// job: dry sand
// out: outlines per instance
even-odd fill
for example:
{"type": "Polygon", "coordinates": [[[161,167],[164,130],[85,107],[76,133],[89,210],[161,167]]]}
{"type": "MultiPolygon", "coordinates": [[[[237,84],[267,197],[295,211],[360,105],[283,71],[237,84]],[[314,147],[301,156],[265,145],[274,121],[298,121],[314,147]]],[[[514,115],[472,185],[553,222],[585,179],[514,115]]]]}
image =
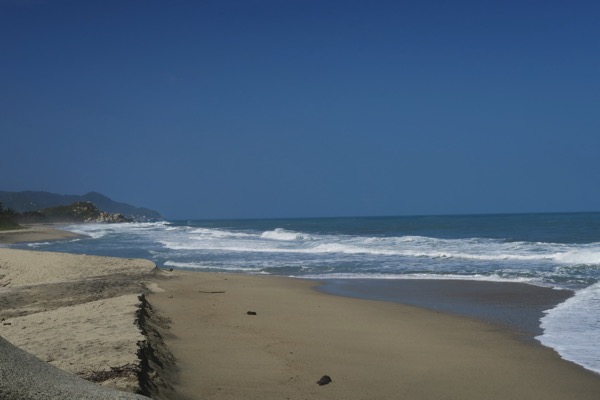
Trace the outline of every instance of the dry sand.
{"type": "Polygon", "coordinates": [[[95,384],[62,370],[47,363],[17,347],[0,337],[0,398],[4,400],[68,400],[72,399],[83,400],[139,400],[148,399],[148,397],[126,392],[95,384]]]}
{"type": "Polygon", "coordinates": [[[138,342],[145,339],[135,321],[141,302],[139,296],[152,286],[144,283],[152,279],[157,269],[151,261],[28,251],[0,248],[0,336],[24,350],[66,371],[85,376],[109,386],[134,392],[140,389],[136,369],[139,364],[138,342]],[[117,376],[102,373],[116,370],[123,371],[117,376]]]}
{"type": "Polygon", "coordinates": [[[536,399],[600,399],[600,376],[561,359],[553,350],[522,340],[497,326],[474,320],[397,304],[332,296],[314,291],[313,282],[268,276],[246,276],[210,273],[176,272],[177,277],[159,283],[165,292],[152,294],[149,299],[154,308],[170,318],[171,326],[166,342],[177,359],[180,373],[176,389],[183,399],[461,399],[536,399]],[[316,384],[322,375],[329,375],[333,381],[324,387],[316,384]]]}

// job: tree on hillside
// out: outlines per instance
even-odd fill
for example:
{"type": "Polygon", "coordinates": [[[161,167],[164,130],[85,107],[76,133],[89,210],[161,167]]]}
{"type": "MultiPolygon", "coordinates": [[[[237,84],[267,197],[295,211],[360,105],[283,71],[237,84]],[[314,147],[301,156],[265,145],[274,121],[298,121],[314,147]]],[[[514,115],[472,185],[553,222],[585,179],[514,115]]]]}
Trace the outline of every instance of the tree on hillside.
{"type": "Polygon", "coordinates": [[[0,201],[0,229],[12,229],[20,227],[16,221],[16,218],[19,214],[14,210],[10,208],[5,209],[3,204],[0,201]]]}
{"type": "Polygon", "coordinates": [[[9,217],[13,217],[18,216],[18,213],[13,209],[9,207],[10,208],[4,208],[3,204],[1,202],[0,205],[0,215],[3,215],[9,217]]]}

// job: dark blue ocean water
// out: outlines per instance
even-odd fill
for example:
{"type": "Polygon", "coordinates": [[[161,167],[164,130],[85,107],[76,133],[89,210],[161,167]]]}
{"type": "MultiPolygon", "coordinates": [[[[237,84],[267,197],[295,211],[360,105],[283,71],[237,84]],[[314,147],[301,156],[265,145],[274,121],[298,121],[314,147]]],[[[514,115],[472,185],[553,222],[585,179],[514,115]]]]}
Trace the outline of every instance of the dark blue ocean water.
{"type": "Polygon", "coordinates": [[[600,213],[385,217],[200,221],[170,221],[151,223],[70,225],[63,228],[91,236],[89,239],[30,245],[42,250],[152,259],[158,266],[205,271],[224,271],[258,274],[274,274],[323,279],[424,279],[504,281],[575,290],[575,295],[548,312],[541,322],[544,333],[539,339],[545,344],[558,350],[563,357],[600,372],[600,296],[600,213]]]}

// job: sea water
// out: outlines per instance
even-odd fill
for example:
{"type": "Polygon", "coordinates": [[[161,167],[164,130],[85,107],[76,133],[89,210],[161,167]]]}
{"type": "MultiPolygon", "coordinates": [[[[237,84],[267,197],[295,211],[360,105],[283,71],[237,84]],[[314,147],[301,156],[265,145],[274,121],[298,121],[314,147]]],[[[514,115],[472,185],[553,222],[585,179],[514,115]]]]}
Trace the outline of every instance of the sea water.
{"type": "Polygon", "coordinates": [[[544,214],[335,218],[297,219],[164,221],[151,223],[100,224],[69,225],[62,228],[87,235],[89,239],[28,245],[42,250],[152,259],[160,267],[196,270],[281,275],[320,279],[412,279],[475,280],[521,283],[575,291],[575,295],[556,307],[546,311],[540,322],[543,334],[537,338],[542,343],[557,350],[561,356],[596,372],[600,372],[600,291],[600,213],[572,213],[568,214],[544,214]]]}

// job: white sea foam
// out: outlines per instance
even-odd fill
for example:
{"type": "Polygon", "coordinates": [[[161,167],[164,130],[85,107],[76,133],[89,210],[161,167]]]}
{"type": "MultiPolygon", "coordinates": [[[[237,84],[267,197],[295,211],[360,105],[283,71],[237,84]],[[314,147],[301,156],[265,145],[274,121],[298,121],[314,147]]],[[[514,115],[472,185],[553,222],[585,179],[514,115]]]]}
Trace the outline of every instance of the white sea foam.
{"type": "Polygon", "coordinates": [[[33,248],[42,247],[51,243],[49,242],[35,242],[33,243],[27,243],[27,246],[33,248]]]}
{"type": "Polygon", "coordinates": [[[580,248],[575,250],[571,250],[561,253],[556,253],[552,255],[552,258],[557,261],[563,263],[574,264],[578,264],[595,265],[600,266],[600,249],[597,245],[595,249],[580,248]]]}
{"type": "MultiPolygon", "coordinates": [[[[323,235],[309,235],[304,233],[277,229],[256,234],[201,228],[186,232],[180,232],[176,235],[169,235],[157,241],[167,248],[175,250],[216,250],[242,252],[325,254],[357,254],[439,259],[444,258],[462,260],[499,261],[553,261],[566,264],[579,263],[600,265],[600,246],[590,249],[567,248],[563,245],[515,243],[506,243],[499,241],[466,239],[462,240],[450,240],[416,237],[382,238],[323,235]]],[[[97,234],[106,234],[105,230],[97,234]]]]}
{"type": "MultiPolygon", "coordinates": [[[[52,244],[52,242],[35,242],[31,243],[29,243],[25,244],[29,247],[34,248],[43,247],[52,244]]],[[[75,239],[64,240],[64,242],[69,242],[71,243],[80,241],[83,239],[77,238],[73,238],[75,239]]]]}
{"type": "Polygon", "coordinates": [[[266,239],[286,241],[299,240],[310,240],[310,235],[298,232],[291,231],[280,228],[276,228],[275,230],[263,232],[260,236],[261,238],[266,239]]]}
{"type": "Polygon", "coordinates": [[[62,227],[62,229],[89,236],[94,239],[98,239],[111,234],[126,233],[134,233],[139,234],[145,231],[165,231],[168,226],[168,222],[154,222],[150,223],[94,223],[70,225],[62,227]]]}
{"type": "Polygon", "coordinates": [[[77,225],[72,225],[61,227],[60,228],[79,234],[88,236],[94,239],[98,239],[103,237],[113,231],[108,224],[79,224],[77,225]]]}
{"type": "Polygon", "coordinates": [[[546,311],[546,315],[541,320],[541,326],[544,332],[538,339],[541,343],[556,350],[564,359],[577,363],[600,374],[600,349],[598,345],[600,341],[600,282],[579,291],[573,296],[553,309],[546,311]]]}
{"type": "Polygon", "coordinates": [[[577,245],[531,242],[507,242],[503,240],[475,238],[457,239],[445,239],[417,236],[377,237],[342,235],[327,235],[311,234],[279,228],[262,232],[236,231],[220,228],[176,226],[166,222],[118,224],[84,224],[68,226],[66,229],[98,239],[116,235],[141,235],[169,250],[180,251],[206,251],[262,253],[269,254],[276,253],[306,255],[346,255],[356,257],[400,257],[408,259],[455,260],[454,262],[476,262],[505,263],[503,262],[528,263],[535,262],[560,264],[566,266],[577,265],[600,266],[600,243],[577,245]]]}
{"type": "Polygon", "coordinates": [[[201,228],[197,228],[190,231],[190,233],[195,234],[199,234],[203,237],[210,238],[220,238],[218,239],[227,238],[250,238],[256,236],[247,233],[241,232],[236,232],[218,229],[201,228]]]}
{"type": "Polygon", "coordinates": [[[393,250],[382,248],[371,248],[364,246],[360,246],[360,244],[338,243],[323,243],[307,249],[301,249],[302,252],[311,253],[330,253],[353,254],[389,255],[399,254],[399,252],[393,250]]]}
{"type": "Polygon", "coordinates": [[[424,273],[412,274],[358,273],[327,273],[325,274],[314,274],[302,275],[301,278],[322,280],[323,279],[365,279],[388,280],[462,280],[492,282],[505,282],[526,283],[531,285],[549,287],[538,279],[521,277],[519,278],[510,278],[502,277],[496,274],[489,275],[475,274],[466,275],[448,274],[438,274],[424,273]]]}
{"type": "Polygon", "coordinates": [[[232,272],[257,272],[261,270],[260,268],[244,268],[232,266],[212,265],[207,263],[187,262],[166,261],[163,265],[176,268],[188,269],[211,270],[222,270],[232,272]]]}

